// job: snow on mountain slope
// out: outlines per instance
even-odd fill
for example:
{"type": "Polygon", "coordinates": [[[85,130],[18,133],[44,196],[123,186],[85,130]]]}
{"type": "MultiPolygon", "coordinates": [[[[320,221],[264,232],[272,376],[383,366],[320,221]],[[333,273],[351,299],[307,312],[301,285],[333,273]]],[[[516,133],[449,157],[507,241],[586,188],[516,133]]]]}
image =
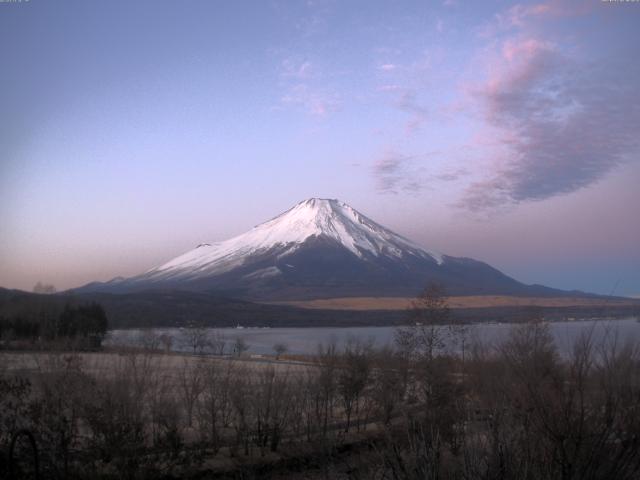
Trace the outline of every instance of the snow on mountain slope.
{"type": "MultiPolygon", "coordinates": [[[[307,240],[313,237],[322,237],[334,240],[360,258],[365,259],[369,256],[378,257],[384,256],[400,258],[406,255],[411,255],[432,261],[440,266],[444,258],[438,253],[427,251],[408,240],[383,227],[344,203],[334,199],[312,198],[299,203],[289,210],[241,235],[222,242],[200,245],[194,249],[162,265],[150,270],[141,276],[151,281],[174,280],[190,280],[225,273],[243,264],[247,257],[277,250],[280,258],[294,252],[307,240]]],[[[278,275],[276,267],[264,272],[256,272],[257,275],[278,275]]]]}
{"type": "Polygon", "coordinates": [[[557,295],[563,292],[539,286],[527,286],[483,262],[467,258],[444,256],[426,250],[380,225],[338,200],[312,198],[299,203],[289,210],[237,237],[219,243],[204,243],[190,251],[140,275],[103,283],[95,282],[79,288],[75,292],[97,292],[120,293],[160,290],[206,292],[259,301],[346,297],[353,296],[414,296],[429,282],[442,283],[452,295],[557,295]]]}

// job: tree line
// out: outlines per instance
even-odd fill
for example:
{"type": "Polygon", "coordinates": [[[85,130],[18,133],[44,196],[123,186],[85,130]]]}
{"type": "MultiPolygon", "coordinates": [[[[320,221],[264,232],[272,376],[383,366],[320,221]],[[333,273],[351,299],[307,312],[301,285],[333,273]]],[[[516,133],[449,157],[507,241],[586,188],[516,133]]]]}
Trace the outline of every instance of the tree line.
{"type": "Polygon", "coordinates": [[[67,303],[60,312],[50,309],[41,310],[36,313],[18,313],[11,316],[0,316],[0,338],[5,346],[10,347],[16,341],[27,341],[31,343],[39,340],[47,342],[65,340],[71,340],[87,348],[99,348],[108,330],[108,319],[102,306],[96,303],[91,303],[84,305],[72,305],[67,303]]]}

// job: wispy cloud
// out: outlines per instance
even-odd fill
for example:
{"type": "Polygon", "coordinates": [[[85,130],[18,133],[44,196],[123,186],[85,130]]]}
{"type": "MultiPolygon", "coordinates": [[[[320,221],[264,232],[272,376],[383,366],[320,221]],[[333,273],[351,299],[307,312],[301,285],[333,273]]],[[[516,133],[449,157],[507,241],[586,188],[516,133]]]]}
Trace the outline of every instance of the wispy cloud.
{"type": "Polygon", "coordinates": [[[420,101],[417,89],[407,87],[397,84],[386,84],[378,87],[378,91],[390,94],[392,99],[392,106],[410,115],[405,124],[405,133],[410,136],[417,132],[428,118],[429,111],[427,107],[420,101]]]}
{"type": "Polygon", "coordinates": [[[497,14],[496,18],[499,26],[505,28],[521,28],[526,27],[529,21],[542,20],[549,18],[576,16],[587,14],[593,10],[595,2],[587,2],[580,0],[549,0],[549,1],[532,4],[516,4],[504,12],[497,14]]]}
{"type": "Polygon", "coordinates": [[[311,60],[290,55],[282,60],[279,67],[280,85],[284,93],[280,96],[280,105],[299,108],[314,116],[324,116],[339,109],[341,104],[340,95],[327,84],[326,77],[322,72],[311,60]]]}
{"type": "Polygon", "coordinates": [[[382,57],[376,68],[379,72],[378,77],[382,84],[376,90],[386,94],[391,106],[407,114],[408,118],[405,123],[405,134],[410,137],[417,133],[429,118],[430,109],[425,99],[425,85],[426,79],[431,78],[432,62],[432,52],[427,50],[418,52],[414,59],[401,58],[403,53],[389,49],[376,49],[375,54],[382,57]]]}
{"type": "Polygon", "coordinates": [[[439,181],[444,182],[450,182],[457,181],[469,175],[469,170],[465,168],[459,167],[457,168],[449,169],[433,175],[432,178],[439,181]]]}
{"type": "Polygon", "coordinates": [[[384,193],[391,193],[395,194],[401,191],[416,191],[421,189],[420,182],[417,181],[415,176],[410,173],[415,168],[411,164],[414,157],[404,155],[392,150],[387,150],[373,163],[372,170],[373,175],[376,180],[376,187],[379,192],[384,193]]]}
{"type": "Polygon", "coordinates": [[[337,94],[325,90],[315,89],[305,84],[297,84],[290,87],[288,91],[281,98],[281,102],[286,105],[302,107],[305,111],[312,115],[319,116],[324,116],[331,112],[338,110],[340,106],[340,100],[337,94]]]}
{"type": "Polygon", "coordinates": [[[405,155],[393,149],[388,149],[372,164],[372,173],[376,181],[376,188],[380,193],[389,194],[395,194],[403,192],[418,192],[431,187],[435,182],[449,182],[456,181],[468,175],[468,170],[461,168],[450,168],[430,173],[430,161],[440,153],[436,151],[418,155],[405,155]]]}
{"type": "Polygon", "coordinates": [[[412,134],[416,132],[428,118],[428,108],[419,102],[416,90],[406,89],[399,95],[396,102],[396,106],[400,109],[410,114],[412,117],[408,120],[405,128],[408,134],[412,134]]]}
{"type": "Polygon", "coordinates": [[[291,58],[286,58],[282,61],[281,68],[281,76],[287,78],[292,78],[300,80],[312,78],[313,73],[313,67],[311,62],[307,60],[302,61],[291,58]]]}
{"type": "MultiPolygon", "coordinates": [[[[537,38],[513,36],[502,42],[497,56],[489,62],[490,76],[473,90],[473,97],[483,110],[487,124],[493,127],[494,141],[499,151],[490,173],[484,178],[469,185],[458,205],[473,211],[487,210],[521,202],[539,200],[573,192],[596,182],[621,163],[636,159],[640,146],[640,111],[637,98],[637,87],[640,83],[640,66],[612,57],[598,63],[589,64],[570,58],[550,42],[537,38]]],[[[519,11],[518,22],[527,16],[519,11]]],[[[548,11],[541,8],[534,13],[548,11]]]]}
{"type": "Polygon", "coordinates": [[[517,31],[529,30],[532,26],[543,24],[552,19],[556,19],[583,16],[592,12],[597,6],[598,2],[589,2],[581,0],[549,0],[547,1],[531,4],[517,4],[505,10],[495,14],[493,21],[482,26],[479,30],[480,36],[486,38],[492,38],[499,34],[510,33],[517,31]]]}
{"type": "Polygon", "coordinates": [[[284,0],[270,0],[269,5],[281,18],[284,23],[294,28],[303,40],[319,36],[325,33],[330,23],[330,17],[335,14],[335,3],[331,0],[318,0],[294,3],[284,0]]]}

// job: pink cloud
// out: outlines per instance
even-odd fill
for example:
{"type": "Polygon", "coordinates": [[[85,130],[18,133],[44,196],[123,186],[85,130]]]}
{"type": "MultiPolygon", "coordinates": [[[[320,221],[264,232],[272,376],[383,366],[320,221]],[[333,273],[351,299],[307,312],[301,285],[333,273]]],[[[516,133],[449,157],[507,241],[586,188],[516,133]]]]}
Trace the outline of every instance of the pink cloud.
{"type": "Polygon", "coordinates": [[[530,98],[527,94],[537,82],[544,82],[545,76],[563,61],[561,56],[550,44],[536,39],[529,38],[517,40],[508,40],[503,43],[500,56],[490,61],[489,66],[489,74],[484,84],[474,89],[474,93],[485,101],[489,120],[495,123],[506,113],[513,114],[518,114],[520,110],[527,107],[526,103],[530,98]]]}
{"type": "Polygon", "coordinates": [[[497,15],[498,22],[504,28],[517,27],[519,28],[525,26],[527,22],[552,18],[578,16],[586,14],[593,10],[595,2],[586,2],[579,0],[551,0],[549,1],[530,5],[518,4],[513,6],[504,13],[497,15]]]}
{"type": "Polygon", "coordinates": [[[530,61],[535,56],[551,48],[548,43],[540,41],[536,39],[530,38],[529,39],[513,40],[507,40],[502,47],[502,57],[509,62],[517,61],[519,58],[523,58],[524,62],[530,61]]]}
{"type": "Polygon", "coordinates": [[[637,86],[640,82],[640,67],[636,64],[614,56],[590,65],[578,62],[564,55],[551,43],[533,37],[521,38],[516,37],[505,40],[487,60],[488,77],[472,90],[472,97],[483,113],[487,127],[482,144],[494,144],[495,158],[485,178],[469,185],[459,205],[472,210],[484,210],[518,202],[543,199],[572,192],[593,184],[621,163],[637,159],[640,143],[640,111],[637,107],[637,86]]]}

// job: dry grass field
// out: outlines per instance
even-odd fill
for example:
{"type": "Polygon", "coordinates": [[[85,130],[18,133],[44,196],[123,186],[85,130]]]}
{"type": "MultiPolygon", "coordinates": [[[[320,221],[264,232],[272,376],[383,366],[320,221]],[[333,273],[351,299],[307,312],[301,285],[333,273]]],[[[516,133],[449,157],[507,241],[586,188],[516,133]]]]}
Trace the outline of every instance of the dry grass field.
{"type": "MultiPolygon", "coordinates": [[[[583,306],[587,307],[610,306],[623,306],[640,305],[640,300],[632,299],[618,299],[604,300],[600,298],[562,297],[551,298],[537,297],[525,297],[488,295],[486,296],[453,296],[448,298],[450,308],[457,308],[518,307],[530,306],[547,307],[562,307],[583,306]]],[[[273,302],[273,304],[287,305],[311,309],[344,310],[403,310],[410,306],[414,298],[400,297],[346,297],[342,298],[273,302]]]]}
{"type": "Polygon", "coordinates": [[[74,366],[97,378],[109,378],[130,368],[133,357],[140,364],[144,363],[144,368],[155,373],[160,372],[165,379],[175,380],[184,375],[185,369],[189,370],[201,367],[225,368],[230,367],[234,370],[242,370],[243,374],[253,377],[268,369],[275,369],[276,373],[289,375],[304,372],[309,368],[307,364],[287,360],[277,361],[269,357],[255,358],[248,356],[239,359],[227,357],[201,356],[178,353],[167,354],[142,352],[136,355],[129,352],[120,353],[116,352],[33,352],[18,351],[14,352],[0,352],[0,373],[27,375],[45,374],[66,367],[65,362],[73,360],[74,366]]]}
{"type": "MultiPolygon", "coordinates": [[[[33,439],[34,448],[24,440],[10,464],[23,474],[20,478],[53,478],[129,479],[188,478],[311,480],[487,478],[553,480],[560,478],[580,478],[635,480],[640,467],[638,398],[640,382],[640,348],[636,342],[623,347],[619,342],[585,338],[574,345],[572,357],[560,357],[549,324],[537,322],[516,326],[497,349],[479,343],[467,349],[467,356],[434,351],[432,344],[442,342],[442,329],[406,328],[394,348],[375,349],[365,342],[352,342],[343,349],[328,347],[318,351],[314,364],[262,357],[226,358],[167,353],[143,349],[94,352],[2,351],[0,357],[0,478],[8,477],[7,454],[16,435],[33,439]],[[551,461],[566,445],[571,438],[571,451],[559,462],[551,461]],[[579,475],[563,477],[562,472],[572,470],[579,475]],[[33,462],[32,450],[37,450],[39,462],[33,462]]],[[[453,332],[461,342],[464,330],[453,332]]]]}

